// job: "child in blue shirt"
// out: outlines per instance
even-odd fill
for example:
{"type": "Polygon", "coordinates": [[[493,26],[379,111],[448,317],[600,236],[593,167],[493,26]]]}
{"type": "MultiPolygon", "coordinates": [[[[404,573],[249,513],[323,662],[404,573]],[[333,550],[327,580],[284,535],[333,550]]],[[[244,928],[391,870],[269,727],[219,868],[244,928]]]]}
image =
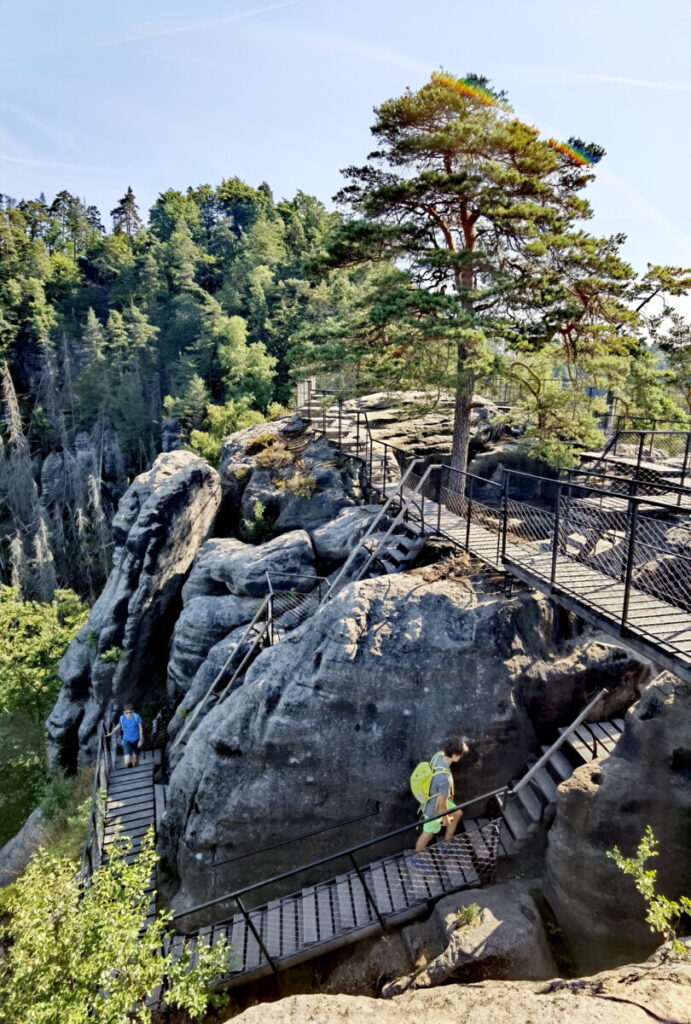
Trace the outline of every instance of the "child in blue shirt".
{"type": "Polygon", "coordinates": [[[131,704],[126,704],[118,723],[108,735],[112,735],[119,729],[121,729],[124,754],[124,767],[136,767],[139,763],[139,750],[144,741],[142,719],[134,710],[131,704]]]}

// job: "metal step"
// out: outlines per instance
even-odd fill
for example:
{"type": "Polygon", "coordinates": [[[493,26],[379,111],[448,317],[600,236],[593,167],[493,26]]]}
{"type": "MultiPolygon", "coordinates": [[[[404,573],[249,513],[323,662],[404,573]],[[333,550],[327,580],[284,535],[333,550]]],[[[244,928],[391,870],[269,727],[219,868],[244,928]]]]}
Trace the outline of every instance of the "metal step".
{"type": "Polygon", "coordinates": [[[543,805],[534,789],[529,784],[518,791],[517,798],[523,806],[531,823],[538,825],[542,819],[543,809],[543,805]]]}
{"type": "Polygon", "coordinates": [[[550,774],[545,766],[538,770],[533,777],[533,781],[543,794],[548,803],[552,803],[556,802],[558,794],[557,784],[550,774]]]}
{"type": "Polygon", "coordinates": [[[519,842],[529,838],[530,833],[516,800],[508,800],[502,808],[502,816],[509,827],[512,837],[519,842]]]}
{"type": "MultiPolygon", "coordinates": [[[[561,781],[568,779],[573,774],[574,768],[567,758],[561,750],[556,750],[550,757],[548,764],[553,771],[556,777],[561,781]]],[[[543,754],[546,753],[549,748],[545,746],[540,749],[543,754]]]]}

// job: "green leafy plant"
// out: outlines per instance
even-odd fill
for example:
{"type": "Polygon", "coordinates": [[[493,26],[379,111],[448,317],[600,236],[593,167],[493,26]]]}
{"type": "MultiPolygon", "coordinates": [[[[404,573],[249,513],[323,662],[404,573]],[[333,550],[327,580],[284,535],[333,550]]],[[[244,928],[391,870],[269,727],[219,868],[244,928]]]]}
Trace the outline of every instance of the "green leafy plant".
{"type": "Polygon", "coordinates": [[[691,914],[691,898],[682,895],[678,900],[671,900],[656,891],[657,869],[645,869],[645,864],[648,859],[659,854],[658,843],[649,824],[639,843],[635,857],[626,858],[616,846],[606,854],[615,862],[622,872],[633,877],[636,888],[645,901],[647,907],[646,918],[651,931],[659,933],[665,941],[670,943],[673,952],[681,956],[689,955],[686,946],[676,938],[676,928],[682,914],[691,914]]]}
{"type": "Polygon", "coordinates": [[[317,490],[317,484],[314,478],[302,472],[298,471],[286,480],[277,481],[277,487],[296,497],[310,498],[317,490]]]}
{"type": "Polygon", "coordinates": [[[90,649],[97,651],[99,639],[99,633],[89,628],[86,633],[83,639],[83,643],[90,649]]]}
{"type": "Polygon", "coordinates": [[[285,445],[282,441],[274,441],[276,442],[268,446],[258,453],[255,457],[256,464],[259,468],[271,470],[277,470],[293,464],[294,460],[294,455],[285,445]]]}
{"type": "Polygon", "coordinates": [[[271,539],[274,535],[273,525],[267,516],[266,507],[257,499],[253,505],[251,518],[245,518],[242,520],[241,533],[244,540],[250,543],[261,543],[271,539]]]}
{"type": "Polygon", "coordinates": [[[228,969],[229,953],[226,943],[195,948],[186,943],[174,959],[160,954],[170,934],[171,912],[161,912],[144,928],[150,901],[149,884],[156,861],[152,833],[143,841],[141,854],[128,865],[129,841],[113,844],[108,863],[93,874],[89,887],[84,887],[71,859],[43,851],[36,854],[4,903],[8,918],[0,931],[7,952],[0,960],[0,1001],[5,1019],[45,1024],[63,1021],[73,1024],[122,1024],[126,1020],[152,1021],[152,1010],[147,1002],[165,980],[167,984],[166,1002],[199,1018],[210,1002],[219,1002],[208,992],[212,979],[228,969]]]}
{"type": "Polygon", "coordinates": [[[253,438],[246,448],[246,454],[251,455],[255,455],[261,452],[269,446],[275,443],[277,439],[276,433],[272,431],[266,431],[253,438]]]}
{"type": "Polygon", "coordinates": [[[456,915],[456,919],[457,927],[472,926],[481,921],[483,912],[478,904],[473,903],[459,908],[456,915]]]}
{"type": "Polygon", "coordinates": [[[125,652],[123,648],[116,646],[111,646],[100,654],[100,660],[107,663],[118,663],[125,657],[125,652]]]}

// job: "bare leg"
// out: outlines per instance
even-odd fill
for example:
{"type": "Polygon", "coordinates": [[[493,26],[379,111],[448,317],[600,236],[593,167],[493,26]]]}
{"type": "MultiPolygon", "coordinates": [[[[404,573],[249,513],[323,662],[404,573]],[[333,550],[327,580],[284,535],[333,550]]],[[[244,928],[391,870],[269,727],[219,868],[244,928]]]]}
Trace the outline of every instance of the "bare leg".
{"type": "Polygon", "coordinates": [[[453,837],[459,824],[463,814],[462,810],[458,810],[449,815],[450,820],[446,827],[445,838],[448,841],[453,837]]]}
{"type": "Polygon", "coordinates": [[[428,846],[432,839],[434,834],[432,833],[422,831],[416,842],[415,849],[416,852],[420,852],[428,846]]]}
{"type": "Polygon", "coordinates": [[[129,768],[130,764],[130,760],[131,756],[129,754],[125,754],[124,757],[124,766],[129,768]]]}

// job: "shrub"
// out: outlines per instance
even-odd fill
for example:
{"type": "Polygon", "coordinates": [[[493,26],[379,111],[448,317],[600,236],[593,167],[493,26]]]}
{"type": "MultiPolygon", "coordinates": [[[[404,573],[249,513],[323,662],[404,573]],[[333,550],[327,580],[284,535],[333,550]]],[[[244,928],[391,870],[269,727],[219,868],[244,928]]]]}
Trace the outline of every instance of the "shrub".
{"type": "Polygon", "coordinates": [[[644,865],[650,857],[659,855],[658,843],[651,828],[648,824],[641,839],[634,857],[628,858],[623,856],[617,846],[607,852],[607,857],[612,858],[623,873],[633,876],[635,886],[647,904],[646,920],[649,924],[651,931],[659,933],[665,941],[671,943],[672,951],[681,956],[688,955],[687,947],[676,938],[676,928],[682,914],[691,915],[691,898],[682,895],[677,901],[671,900],[655,891],[657,876],[657,869],[645,870],[644,865]]]}
{"type": "Polygon", "coordinates": [[[299,471],[288,479],[277,482],[277,487],[296,497],[309,498],[314,494],[317,489],[317,484],[314,478],[299,471]]]}
{"type": "Polygon", "coordinates": [[[277,441],[277,436],[275,432],[269,431],[257,435],[246,447],[246,454],[251,455],[255,455],[263,450],[277,441]]]}
{"type": "Polygon", "coordinates": [[[100,654],[100,660],[107,663],[117,663],[121,661],[125,655],[125,652],[123,648],[116,646],[111,646],[100,654]]]}
{"type": "Polygon", "coordinates": [[[257,499],[253,505],[251,518],[246,518],[242,520],[241,531],[242,538],[249,543],[261,543],[271,539],[274,535],[273,524],[267,516],[266,507],[257,499]]]}
{"type": "Polygon", "coordinates": [[[294,461],[294,457],[293,453],[289,451],[283,442],[278,441],[273,444],[268,446],[258,453],[255,458],[256,465],[262,469],[275,470],[291,465],[294,461]]]}
{"type": "Polygon", "coordinates": [[[460,907],[456,916],[457,927],[472,926],[479,922],[482,918],[482,910],[478,904],[474,903],[460,907]]]}
{"type": "Polygon", "coordinates": [[[107,864],[95,872],[85,889],[71,859],[42,851],[33,858],[23,876],[15,884],[4,906],[10,920],[0,930],[7,949],[0,961],[0,1002],[5,1020],[47,1024],[62,1020],[71,1024],[120,1024],[126,1020],[150,1021],[153,1015],[147,1001],[165,980],[168,985],[166,1003],[185,1009],[194,1017],[202,1016],[210,1000],[208,986],[212,979],[228,968],[228,949],[223,942],[211,948],[202,945],[194,952],[186,946],[174,960],[159,954],[169,936],[170,912],[161,912],[144,928],[150,901],[149,884],[156,860],[151,833],[132,865],[126,862],[129,843],[113,844],[107,864]]]}

